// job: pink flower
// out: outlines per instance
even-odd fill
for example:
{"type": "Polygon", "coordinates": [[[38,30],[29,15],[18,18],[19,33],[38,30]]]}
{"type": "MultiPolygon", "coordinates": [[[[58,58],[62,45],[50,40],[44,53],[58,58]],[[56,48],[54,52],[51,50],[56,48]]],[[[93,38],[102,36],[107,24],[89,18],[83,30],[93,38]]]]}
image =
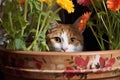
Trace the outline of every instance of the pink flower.
{"type": "Polygon", "coordinates": [[[91,4],[91,0],[77,0],[77,3],[81,5],[89,7],[91,4]]]}

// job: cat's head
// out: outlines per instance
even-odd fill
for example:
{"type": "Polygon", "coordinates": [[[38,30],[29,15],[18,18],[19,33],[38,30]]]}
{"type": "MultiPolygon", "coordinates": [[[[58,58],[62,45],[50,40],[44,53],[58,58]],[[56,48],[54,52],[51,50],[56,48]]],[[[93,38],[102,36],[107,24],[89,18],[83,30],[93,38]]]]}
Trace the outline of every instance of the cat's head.
{"type": "Polygon", "coordinates": [[[82,51],[84,42],[83,39],[83,38],[82,34],[85,29],[85,25],[83,25],[85,21],[81,18],[83,17],[80,17],[80,18],[76,20],[73,24],[62,24],[55,21],[52,22],[52,24],[51,29],[48,30],[46,38],[47,42],[48,45],[51,51],[67,52],[77,52],[82,51]]]}

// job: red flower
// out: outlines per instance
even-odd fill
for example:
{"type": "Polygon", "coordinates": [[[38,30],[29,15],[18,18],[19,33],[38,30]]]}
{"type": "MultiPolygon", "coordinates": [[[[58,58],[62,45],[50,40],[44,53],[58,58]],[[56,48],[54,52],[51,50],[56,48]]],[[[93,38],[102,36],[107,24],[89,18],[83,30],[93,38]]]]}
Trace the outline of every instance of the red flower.
{"type": "Polygon", "coordinates": [[[108,9],[115,11],[119,10],[120,8],[120,0],[107,0],[107,5],[108,9]]]}
{"type": "Polygon", "coordinates": [[[75,57],[75,65],[76,63],[78,67],[79,66],[81,68],[86,68],[89,61],[89,56],[87,56],[85,60],[81,57],[75,57]]]}
{"type": "Polygon", "coordinates": [[[89,7],[91,5],[91,1],[89,0],[77,0],[77,3],[81,5],[89,7]]]}

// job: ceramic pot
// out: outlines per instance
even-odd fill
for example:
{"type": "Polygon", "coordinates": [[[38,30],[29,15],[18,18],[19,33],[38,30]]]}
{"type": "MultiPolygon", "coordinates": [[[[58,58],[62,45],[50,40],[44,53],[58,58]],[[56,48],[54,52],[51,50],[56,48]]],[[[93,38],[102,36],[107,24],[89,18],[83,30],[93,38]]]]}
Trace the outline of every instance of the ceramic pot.
{"type": "Polygon", "coordinates": [[[43,52],[25,51],[15,51],[3,49],[1,47],[0,52],[0,68],[2,72],[3,72],[5,76],[5,80],[44,80],[42,79],[49,80],[55,80],[59,79],[64,80],[83,80],[81,79],[90,80],[94,80],[92,79],[101,80],[120,80],[120,50],[116,50],[100,51],[91,51],[85,52],[87,51],[79,52],[43,52]]]}

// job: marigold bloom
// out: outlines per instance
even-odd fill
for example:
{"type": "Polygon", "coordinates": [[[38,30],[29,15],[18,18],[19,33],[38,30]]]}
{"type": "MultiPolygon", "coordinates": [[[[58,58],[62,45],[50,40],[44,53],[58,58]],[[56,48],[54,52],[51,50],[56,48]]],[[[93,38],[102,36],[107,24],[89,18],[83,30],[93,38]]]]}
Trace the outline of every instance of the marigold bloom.
{"type": "Polygon", "coordinates": [[[91,5],[91,0],[77,0],[77,3],[84,6],[88,6],[87,7],[91,5]]]}
{"type": "Polygon", "coordinates": [[[26,1],[24,0],[18,0],[19,5],[20,4],[22,4],[26,1]]]}
{"type": "Polygon", "coordinates": [[[115,11],[119,10],[120,8],[120,0],[107,0],[107,3],[106,1],[108,9],[115,11]]]}
{"type": "Polygon", "coordinates": [[[74,5],[72,1],[70,0],[57,0],[56,2],[59,6],[68,11],[68,13],[74,12],[74,5]]]}

